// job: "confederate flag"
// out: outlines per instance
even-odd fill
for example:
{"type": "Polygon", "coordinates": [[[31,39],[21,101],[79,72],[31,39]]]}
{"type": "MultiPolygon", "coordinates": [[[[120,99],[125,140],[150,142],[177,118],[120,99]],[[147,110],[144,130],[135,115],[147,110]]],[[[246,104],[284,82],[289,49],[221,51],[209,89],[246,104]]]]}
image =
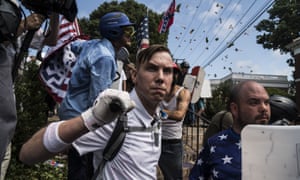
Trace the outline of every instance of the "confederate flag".
{"type": "Polygon", "coordinates": [[[173,0],[168,9],[164,14],[161,21],[160,22],[158,29],[158,32],[161,33],[166,32],[170,27],[173,24],[174,20],[174,13],[176,9],[176,5],[175,0],[173,0]]]}

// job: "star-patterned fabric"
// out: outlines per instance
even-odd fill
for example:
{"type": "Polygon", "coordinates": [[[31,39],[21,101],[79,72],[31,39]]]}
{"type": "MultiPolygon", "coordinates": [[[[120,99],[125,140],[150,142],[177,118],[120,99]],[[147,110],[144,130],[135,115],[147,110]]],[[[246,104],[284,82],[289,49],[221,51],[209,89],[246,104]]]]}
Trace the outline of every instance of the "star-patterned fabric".
{"type": "Polygon", "coordinates": [[[240,135],[234,132],[232,128],[228,129],[220,132],[208,139],[207,143],[205,144],[203,148],[200,152],[198,157],[190,173],[189,178],[191,180],[202,180],[210,178],[214,180],[237,180],[241,179],[241,146],[240,135]]]}
{"type": "Polygon", "coordinates": [[[144,18],[140,24],[140,25],[137,32],[137,40],[138,48],[141,49],[148,48],[150,43],[149,44],[149,39],[148,22],[148,18],[147,16],[145,17],[144,18]]]}

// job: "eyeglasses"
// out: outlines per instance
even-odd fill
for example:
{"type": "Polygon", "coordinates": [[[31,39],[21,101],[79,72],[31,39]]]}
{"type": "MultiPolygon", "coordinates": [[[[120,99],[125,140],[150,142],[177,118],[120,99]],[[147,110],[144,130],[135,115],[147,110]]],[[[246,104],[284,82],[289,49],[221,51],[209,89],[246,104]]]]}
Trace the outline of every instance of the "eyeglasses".
{"type": "Polygon", "coordinates": [[[133,26],[126,26],[122,28],[125,36],[130,37],[131,37],[135,34],[135,30],[133,26]]]}

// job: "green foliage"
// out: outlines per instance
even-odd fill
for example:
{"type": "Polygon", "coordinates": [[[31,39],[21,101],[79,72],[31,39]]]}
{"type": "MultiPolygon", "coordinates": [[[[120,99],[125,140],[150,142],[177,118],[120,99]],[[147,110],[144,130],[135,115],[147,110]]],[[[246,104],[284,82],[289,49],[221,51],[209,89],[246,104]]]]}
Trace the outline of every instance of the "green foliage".
{"type": "MultiPolygon", "coordinates": [[[[34,133],[47,124],[47,114],[48,108],[45,102],[46,92],[38,78],[38,67],[33,60],[32,62],[26,64],[22,74],[18,76],[15,85],[15,90],[18,121],[14,137],[12,141],[12,155],[6,178],[8,180],[22,180],[26,179],[37,180],[43,179],[44,180],[48,180],[65,179],[66,175],[66,168],[53,167],[48,164],[41,163],[34,166],[27,166],[22,163],[18,160],[18,155],[21,147],[24,142],[31,137],[34,133]]],[[[60,161],[64,164],[66,162],[60,161]]]]}
{"type": "Polygon", "coordinates": [[[256,26],[256,30],[263,33],[257,36],[257,43],[262,45],[264,48],[269,49],[277,50],[278,49],[284,52],[290,52],[285,46],[292,42],[295,38],[299,37],[300,27],[300,5],[298,1],[276,0],[272,8],[268,11],[269,15],[269,19],[264,19],[256,26]]]}
{"type": "MultiPolygon", "coordinates": [[[[79,20],[80,26],[84,34],[89,35],[91,39],[97,38],[101,38],[99,31],[99,19],[105,14],[109,12],[115,11],[119,11],[124,12],[128,16],[131,21],[136,23],[136,29],[140,24],[140,23],[144,17],[148,14],[149,24],[149,28],[150,44],[167,44],[168,33],[159,34],[157,29],[162,16],[162,15],[156,13],[143,4],[138,3],[133,0],[127,0],[119,3],[118,1],[104,2],[96,9],[90,14],[89,18],[83,18],[79,20]]],[[[130,57],[131,61],[135,62],[135,55],[137,51],[137,43],[135,38],[133,38],[132,46],[129,50],[131,55],[130,57]]]]}
{"type": "MultiPolygon", "coordinates": [[[[288,54],[289,50],[286,46],[299,36],[300,28],[300,6],[299,1],[276,0],[272,8],[268,10],[269,15],[269,19],[265,19],[260,22],[256,25],[256,30],[262,33],[256,37],[257,43],[262,45],[266,49],[280,50],[280,51],[288,54]]],[[[289,66],[295,66],[295,58],[291,58],[286,61],[289,66]]],[[[293,74],[294,76],[294,71],[293,74]]]]}
{"type": "Polygon", "coordinates": [[[267,91],[270,96],[273,95],[277,94],[275,95],[281,95],[287,97],[291,99],[294,99],[294,96],[290,94],[286,91],[278,88],[266,88],[267,91]]]}
{"type": "Polygon", "coordinates": [[[212,92],[212,98],[207,100],[205,111],[206,116],[210,118],[215,114],[220,111],[222,110],[226,110],[226,104],[230,94],[231,86],[231,81],[227,81],[223,83],[220,83],[218,87],[214,90],[212,92]]]}

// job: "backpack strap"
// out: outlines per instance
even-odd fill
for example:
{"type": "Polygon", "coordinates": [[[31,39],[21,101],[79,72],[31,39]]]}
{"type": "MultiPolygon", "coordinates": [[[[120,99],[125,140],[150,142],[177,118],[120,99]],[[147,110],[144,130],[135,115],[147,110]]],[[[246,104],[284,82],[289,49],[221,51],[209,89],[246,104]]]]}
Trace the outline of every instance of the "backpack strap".
{"type": "Polygon", "coordinates": [[[125,132],[151,132],[156,128],[154,127],[147,127],[149,128],[143,127],[138,127],[132,126],[134,127],[127,127],[125,130],[125,132]]]}
{"type": "Polygon", "coordinates": [[[94,180],[96,179],[98,175],[103,173],[103,169],[107,161],[109,161],[113,159],[118,152],[122,145],[124,141],[126,134],[126,133],[124,130],[125,122],[127,126],[127,117],[126,113],[125,113],[120,116],[119,117],[117,122],[115,126],[111,136],[103,152],[103,158],[94,174],[92,178],[92,180],[94,180]]]}
{"type": "Polygon", "coordinates": [[[224,130],[223,129],[223,121],[225,116],[227,112],[228,111],[224,111],[221,116],[219,124],[220,131],[224,130]]]}
{"type": "MultiPolygon", "coordinates": [[[[114,159],[114,158],[117,154],[122,146],[123,143],[127,132],[149,132],[153,131],[155,127],[143,127],[133,126],[131,127],[127,126],[128,118],[126,113],[125,113],[120,116],[119,117],[113,131],[111,136],[106,146],[103,151],[103,158],[93,175],[92,180],[95,180],[98,176],[103,174],[103,170],[107,161],[110,161],[114,159]]],[[[99,178],[102,179],[102,177],[99,178]]]]}
{"type": "Polygon", "coordinates": [[[125,125],[126,127],[127,121],[127,117],[126,113],[123,113],[118,119],[117,123],[111,136],[103,152],[103,159],[106,161],[111,161],[115,156],[118,152],[123,143],[124,139],[125,139],[126,133],[124,130],[125,125]]]}

